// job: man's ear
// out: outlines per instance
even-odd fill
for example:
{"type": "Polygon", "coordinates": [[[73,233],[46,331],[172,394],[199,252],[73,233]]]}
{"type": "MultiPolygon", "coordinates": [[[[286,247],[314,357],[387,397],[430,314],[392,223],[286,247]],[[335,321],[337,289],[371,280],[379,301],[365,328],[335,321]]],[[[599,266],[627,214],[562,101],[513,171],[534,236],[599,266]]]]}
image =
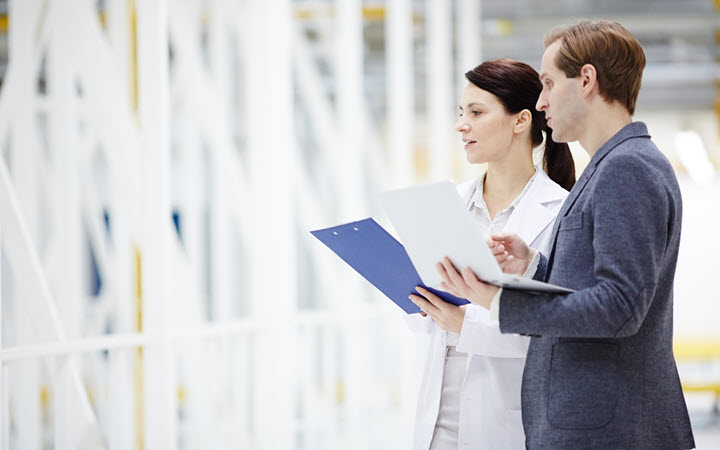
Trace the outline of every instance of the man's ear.
{"type": "Polygon", "coordinates": [[[525,109],[516,115],[516,119],[515,123],[513,127],[513,132],[517,134],[521,133],[531,125],[532,118],[531,111],[525,109]]]}
{"type": "Polygon", "coordinates": [[[586,64],[581,67],[579,76],[581,83],[581,87],[584,94],[587,95],[597,88],[598,88],[597,73],[596,68],[591,64],[586,64]]]}

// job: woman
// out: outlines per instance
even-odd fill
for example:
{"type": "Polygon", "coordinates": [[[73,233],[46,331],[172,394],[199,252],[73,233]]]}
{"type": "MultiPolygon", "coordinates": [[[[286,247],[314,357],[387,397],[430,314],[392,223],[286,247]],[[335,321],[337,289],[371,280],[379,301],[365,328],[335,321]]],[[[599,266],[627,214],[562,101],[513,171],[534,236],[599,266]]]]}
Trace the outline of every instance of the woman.
{"type": "MultiPolygon", "coordinates": [[[[469,82],[463,93],[456,130],[461,133],[468,163],[473,164],[487,163],[487,170],[476,179],[458,187],[466,207],[486,235],[507,231],[514,231],[534,248],[547,251],[556,215],[575,180],[574,163],[567,145],[553,142],[543,114],[534,108],[542,88],[537,72],[527,64],[505,59],[486,62],[465,74],[469,82]],[[543,142],[543,131],[546,135],[542,168],[533,164],[532,151],[543,142]]],[[[420,295],[410,297],[424,313],[407,317],[411,327],[431,333],[427,360],[419,396],[413,445],[414,450],[479,449],[525,449],[520,407],[520,385],[529,338],[516,335],[501,335],[497,321],[490,321],[487,310],[475,305],[457,307],[418,287],[420,295]]]]}

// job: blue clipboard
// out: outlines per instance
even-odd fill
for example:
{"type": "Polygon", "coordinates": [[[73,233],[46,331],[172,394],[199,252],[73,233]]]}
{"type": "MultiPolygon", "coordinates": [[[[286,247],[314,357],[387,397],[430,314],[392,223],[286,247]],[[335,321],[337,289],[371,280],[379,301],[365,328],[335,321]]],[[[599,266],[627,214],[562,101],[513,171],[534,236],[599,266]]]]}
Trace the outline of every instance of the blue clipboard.
{"type": "Polygon", "coordinates": [[[312,234],[374,286],[407,313],[416,313],[421,311],[408,297],[412,293],[419,295],[414,287],[421,286],[436,294],[445,301],[459,306],[470,302],[445,292],[428,287],[423,282],[403,246],[384,229],[371,218],[324,229],[311,231],[312,234]]]}

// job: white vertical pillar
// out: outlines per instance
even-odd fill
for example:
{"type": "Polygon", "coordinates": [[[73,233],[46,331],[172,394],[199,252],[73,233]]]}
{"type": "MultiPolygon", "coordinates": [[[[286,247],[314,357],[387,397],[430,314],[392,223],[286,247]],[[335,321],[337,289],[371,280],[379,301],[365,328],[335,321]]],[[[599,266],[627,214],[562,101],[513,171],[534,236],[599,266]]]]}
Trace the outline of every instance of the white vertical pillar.
{"type": "Polygon", "coordinates": [[[72,429],[72,414],[70,392],[72,387],[69,369],[71,356],[67,355],[60,358],[56,368],[52,382],[54,428],[53,426],[55,448],[58,450],[71,450],[78,447],[77,443],[73,443],[70,432],[72,429]]]}
{"type": "MultiPolygon", "coordinates": [[[[458,45],[457,62],[457,83],[454,101],[459,104],[462,93],[468,83],[464,75],[468,71],[482,63],[482,44],[483,40],[482,17],[482,0],[458,0],[456,21],[458,25],[456,37],[458,45]]],[[[470,178],[478,170],[475,166],[467,163],[464,152],[461,147],[459,137],[450,148],[455,162],[460,161],[459,167],[455,167],[461,174],[458,181],[470,178]]]]}
{"type": "MultiPolygon", "coordinates": [[[[106,206],[110,219],[113,250],[113,274],[104,274],[105,289],[110,288],[108,299],[111,304],[116,333],[134,331],[132,325],[134,319],[133,308],[132,244],[129,223],[135,215],[136,210],[130,209],[129,205],[135,205],[136,200],[128,186],[132,184],[131,175],[119,161],[135,161],[125,142],[116,142],[116,148],[104,149],[108,155],[116,151],[117,158],[108,157],[109,187],[110,197],[106,206]]],[[[133,415],[136,405],[133,391],[132,358],[130,352],[136,352],[136,348],[128,351],[111,351],[108,358],[109,375],[108,382],[107,418],[110,426],[105,427],[108,450],[120,450],[131,449],[136,441],[135,421],[133,415]]],[[[106,26],[109,39],[117,64],[116,79],[120,82],[127,105],[133,104],[130,80],[133,54],[132,50],[135,43],[131,30],[132,20],[129,0],[106,0],[106,26]]],[[[130,108],[117,113],[123,115],[130,113],[130,108]]]]}
{"type": "MultiPolygon", "coordinates": [[[[229,126],[216,128],[217,131],[225,134],[225,136],[215,136],[213,152],[210,156],[210,165],[212,172],[212,179],[210,180],[212,200],[212,228],[211,232],[213,264],[213,276],[214,316],[217,321],[225,321],[230,319],[231,282],[232,278],[231,253],[234,249],[231,232],[231,211],[229,206],[233,201],[229,199],[230,189],[225,179],[229,172],[228,167],[222,167],[220,152],[230,152],[231,148],[219,148],[231,141],[231,130],[229,126]]],[[[226,2],[216,0],[211,5],[210,45],[211,75],[220,109],[219,116],[225,118],[224,124],[230,125],[230,74],[228,37],[225,20],[226,2]]]]}
{"type": "MultiPolygon", "coordinates": [[[[11,171],[31,239],[37,242],[38,229],[37,212],[37,157],[35,120],[36,96],[35,83],[37,76],[33,63],[35,37],[34,32],[41,3],[37,0],[11,0],[8,5],[10,23],[8,36],[9,50],[9,71],[16,71],[15,95],[22,100],[13,105],[13,124],[11,128],[12,162],[11,171]]],[[[39,398],[40,377],[38,364],[32,361],[19,361],[11,366],[9,382],[14,405],[15,443],[18,449],[40,450],[42,436],[40,402],[31,400],[39,398]]],[[[20,299],[16,297],[13,307],[16,334],[15,344],[28,344],[34,338],[30,321],[27,314],[23,313],[20,299]]],[[[40,299],[26,299],[32,302],[40,299]]]]}
{"type": "Polygon", "coordinates": [[[38,180],[37,171],[38,159],[37,130],[35,117],[37,105],[36,83],[39,77],[34,62],[37,40],[34,32],[41,9],[38,0],[11,0],[8,5],[10,22],[8,39],[9,43],[9,71],[16,71],[15,84],[16,99],[23,99],[13,102],[13,122],[10,130],[12,163],[9,169],[22,205],[27,227],[33,240],[37,243],[38,233],[38,180]]]}
{"type": "Polygon", "coordinates": [[[128,0],[105,0],[105,10],[107,34],[115,57],[114,60],[118,62],[118,67],[121,69],[117,75],[125,87],[129,87],[129,79],[130,73],[128,69],[131,56],[130,21],[130,13],[128,4],[128,0]]]}
{"type": "MultiPolygon", "coordinates": [[[[336,79],[337,114],[339,118],[337,155],[341,158],[336,160],[333,168],[343,176],[336,180],[339,193],[341,221],[354,220],[367,209],[364,172],[367,126],[363,112],[366,107],[363,86],[363,43],[362,2],[358,0],[336,0],[335,45],[334,59],[336,79]]],[[[340,447],[348,450],[369,448],[368,417],[361,414],[366,411],[367,393],[369,383],[366,375],[370,356],[366,340],[366,332],[361,323],[351,322],[342,332],[345,345],[342,364],[343,372],[340,382],[344,383],[345,392],[343,408],[348,425],[345,435],[340,438],[340,447]]],[[[336,282],[355,294],[350,301],[342,302],[340,308],[349,317],[362,306],[364,289],[352,275],[346,273],[336,282]]]]}
{"type": "Polygon", "coordinates": [[[456,36],[458,45],[457,62],[457,92],[456,97],[459,99],[464,89],[468,82],[464,75],[468,71],[482,63],[482,50],[483,34],[481,12],[482,0],[457,0],[456,16],[457,26],[457,32],[456,36]]]}
{"type": "Polygon", "coordinates": [[[429,156],[430,178],[434,180],[446,178],[450,175],[450,164],[452,145],[453,108],[454,102],[452,96],[453,65],[451,34],[451,2],[431,0],[427,0],[426,5],[427,40],[427,95],[428,101],[427,113],[430,155],[429,156]]]}
{"type": "MultiPolygon", "coordinates": [[[[9,415],[8,379],[8,373],[6,364],[4,360],[0,357],[0,450],[10,450],[9,441],[10,418],[9,415]]],[[[4,328],[6,318],[3,314],[2,277],[2,258],[0,255],[0,352],[4,347],[4,342],[3,338],[4,328]]],[[[2,249],[2,230],[0,230],[0,249],[2,249]]]]}
{"type": "Polygon", "coordinates": [[[392,178],[393,183],[402,186],[410,184],[414,177],[414,139],[413,126],[415,122],[414,95],[414,84],[415,72],[412,57],[413,46],[412,13],[410,0],[396,0],[387,3],[386,37],[387,47],[386,56],[387,78],[388,143],[392,170],[389,174],[392,178]]]}
{"type": "Polygon", "coordinates": [[[229,118],[231,107],[231,103],[230,90],[232,82],[231,78],[232,74],[230,69],[231,65],[227,16],[237,12],[233,10],[230,2],[219,0],[215,0],[211,3],[210,10],[211,21],[209,30],[210,44],[209,49],[211,65],[211,75],[218,93],[218,99],[222,104],[221,115],[229,118]]]}
{"type": "Polygon", "coordinates": [[[110,422],[106,429],[108,450],[120,450],[131,449],[135,440],[135,431],[132,424],[131,415],[134,408],[134,398],[132,392],[132,367],[128,351],[111,351],[108,361],[109,369],[109,377],[107,381],[108,389],[108,411],[106,416],[110,422]]]}
{"type": "Polygon", "coordinates": [[[170,238],[168,232],[171,218],[170,203],[169,101],[168,56],[168,4],[166,0],[137,0],[139,113],[141,127],[143,206],[144,226],[142,240],[142,309],[143,331],[151,338],[144,354],[144,420],[145,446],[149,449],[177,449],[177,389],[170,335],[171,299],[168,294],[170,238]]]}
{"type": "Polygon", "coordinates": [[[60,1],[53,1],[50,5],[49,17],[52,22],[53,34],[49,44],[46,73],[51,108],[50,115],[50,143],[58,176],[59,185],[53,191],[53,205],[57,205],[56,213],[53,218],[57,227],[59,252],[63,255],[63,264],[59,265],[60,271],[53,276],[57,290],[56,298],[67,338],[80,338],[80,332],[85,316],[84,309],[85,303],[82,293],[82,273],[86,268],[82,266],[83,230],[80,218],[77,145],[78,126],[76,89],[77,73],[76,61],[73,54],[76,40],[83,39],[78,28],[73,26],[73,18],[78,17],[74,10],[83,7],[91,7],[89,3],[84,5],[77,1],[69,3],[60,1]]]}
{"type": "Polygon", "coordinates": [[[248,243],[251,251],[248,279],[253,280],[250,289],[253,315],[264,327],[260,334],[253,339],[254,379],[257,385],[254,394],[255,449],[294,448],[296,440],[294,398],[294,381],[295,366],[293,358],[276,358],[278,349],[284,355],[295,355],[295,328],[288,319],[296,313],[297,308],[294,186],[297,168],[293,164],[297,150],[295,146],[291,58],[292,15],[291,2],[287,0],[268,2],[264,0],[250,0],[247,17],[248,40],[246,49],[248,101],[248,158],[252,180],[252,209],[247,215],[251,223],[253,241],[248,243]],[[267,30],[274,30],[268,36],[267,30]]]}
{"type": "Polygon", "coordinates": [[[365,149],[364,140],[366,127],[363,111],[366,107],[363,92],[363,47],[362,4],[361,0],[336,0],[336,13],[334,53],[334,66],[336,77],[336,102],[339,125],[337,155],[333,169],[338,170],[341,175],[337,180],[341,199],[341,220],[350,220],[358,215],[358,209],[364,207],[365,195],[363,179],[364,163],[363,153],[365,149]]]}
{"type": "MultiPolygon", "coordinates": [[[[414,97],[415,66],[412,58],[413,50],[413,13],[410,0],[396,0],[387,4],[386,32],[387,40],[386,64],[387,70],[388,140],[393,169],[393,185],[405,186],[413,183],[415,176],[414,143],[416,117],[414,97]]],[[[411,430],[414,417],[414,411],[416,402],[415,391],[411,389],[412,383],[401,383],[403,411],[403,423],[407,430],[411,430]]],[[[404,352],[397,356],[403,361],[400,367],[406,372],[398,375],[406,379],[412,379],[417,376],[407,369],[413,367],[411,359],[413,352],[404,352]]],[[[406,331],[398,336],[408,349],[414,348],[413,341],[417,338],[406,331]]]]}
{"type": "Polygon", "coordinates": [[[1,450],[10,450],[10,425],[9,402],[9,392],[8,385],[9,373],[7,365],[3,360],[0,364],[0,369],[1,373],[0,378],[0,447],[1,450]]]}

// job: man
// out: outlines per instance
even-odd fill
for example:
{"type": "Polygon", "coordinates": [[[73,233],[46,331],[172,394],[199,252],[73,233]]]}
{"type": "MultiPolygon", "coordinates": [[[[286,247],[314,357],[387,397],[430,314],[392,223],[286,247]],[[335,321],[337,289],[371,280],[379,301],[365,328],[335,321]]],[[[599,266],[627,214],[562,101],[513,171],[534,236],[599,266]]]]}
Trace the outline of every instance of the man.
{"type": "Polygon", "coordinates": [[[554,245],[549,255],[539,255],[514,234],[494,235],[489,243],[505,272],[535,274],[535,278],[576,290],[571,295],[535,294],[483,284],[467,267],[459,274],[447,258],[437,265],[448,291],[485,307],[498,318],[501,332],[532,335],[523,377],[522,414],[528,449],[694,449],[694,440],[672,350],[673,282],[679,247],[681,219],[681,196],[673,169],[651,140],[644,123],[631,121],[646,60],[639,42],[617,22],[585,21],[553,30],[546,39],[540,78],[544,86],[536,108],[544,111],[555,142],[579,141],[592,159],[560,210],[552,237],[554,245]]]}

